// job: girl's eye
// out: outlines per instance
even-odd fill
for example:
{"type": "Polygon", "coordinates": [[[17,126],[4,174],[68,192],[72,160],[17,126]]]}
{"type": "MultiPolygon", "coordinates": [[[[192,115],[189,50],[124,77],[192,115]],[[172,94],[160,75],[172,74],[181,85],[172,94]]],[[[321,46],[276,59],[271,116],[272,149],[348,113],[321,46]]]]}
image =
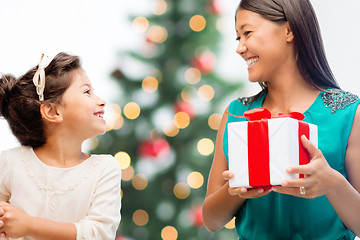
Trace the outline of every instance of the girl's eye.
{"type": "Polygon", "coordinates": [[[90,90],[87,90],[83,93],[90,95],[91,90],[89,89],[90,90]]]}
{"type": "Polygon", "coordinates": [[[236,41],[240,41],[240,37],[238,37],[237,36],[236,41]]]}

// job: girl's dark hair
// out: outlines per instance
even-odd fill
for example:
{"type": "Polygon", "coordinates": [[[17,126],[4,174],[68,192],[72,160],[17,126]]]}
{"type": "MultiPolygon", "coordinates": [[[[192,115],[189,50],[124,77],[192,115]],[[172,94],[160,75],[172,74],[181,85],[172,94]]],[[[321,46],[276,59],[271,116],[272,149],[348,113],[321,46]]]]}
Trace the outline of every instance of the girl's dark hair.
{"type": "Polygon", "coordinates": [[[60,52],[62,53],[57,54],[45,69],[45,80],[44,101],[39,102],[39,96],[37,95],[36,88],[33,82],[33,78],[38,66],[31,69],[21,77],[17,78],[10,74],[1,76],[0,83],[0,115],[6,119],[9,125],[11,130],[22,146],[29,146],[35,148],[39,147],[46,143],[46,138],[44,132],[44,126],[40,110],[41,103],[60,103],[63,94],[70,85],[72,78],[71,72],[76,69],[81,68],[79,57],[60,52]]]}
{"type": "MultiPolygon", "coordinates": [[[[340,88],[331,70],[326,58],[319,25],[316,16],[315,12],[309,0],[241,0],[236,12],[236,13],[241,9],[257,13],[266,19],[281,24],[288,22],[293,33],[295,45],[295,51],[297,58],[297,64],[300,71],[306,80],[317,88],[321,90],[325,88],[340,88]]],[[[268,86],[264,83],[260,83],[263,90],[264,91],[268,86]]]]}

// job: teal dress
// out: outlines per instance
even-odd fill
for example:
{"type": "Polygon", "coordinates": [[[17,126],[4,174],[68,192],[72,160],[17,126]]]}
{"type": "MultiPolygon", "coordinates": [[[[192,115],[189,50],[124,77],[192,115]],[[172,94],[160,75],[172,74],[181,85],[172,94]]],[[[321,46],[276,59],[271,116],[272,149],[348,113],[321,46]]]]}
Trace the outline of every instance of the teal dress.
{"type": "MultiPolygon", "coordinates": [[[[270,192],[267,196],[254,199],[248,199],[241,207],[236,214],[236,230],[238,235],[241,240],[246,240],[271,239],[275,240],[304,239],[328,240],[337,239],[354,239],[355,235],[343,224],[330,203],[325,196],[321,196],[314,199],[306,199],[278,193],[270,192]]],[[[347,178],[347,175],[344,162],[347,144],[357,106],[360,102],[359,98],[356,95],[340,90],[333,89],[328,91],[322,91],[308,110],[303,113],[305,117],[304,121],[318,126],[318,146],[321,151],[332,168],[338,171],[347,178]]],[[[251,98],[242,98],[231,102],[228,109],[229,113],[238,116],[243,116],[245,111],[255,108],[261,107],[267,93],[265,90],[264,94],[254,100],[251,98]]],[[[224,133],[223,142],[223,149],[228,162],[228,131],[226,126],[224,133]]],[[[228,122],[247,121],[244,119],[228,115],[228,122]]]]}

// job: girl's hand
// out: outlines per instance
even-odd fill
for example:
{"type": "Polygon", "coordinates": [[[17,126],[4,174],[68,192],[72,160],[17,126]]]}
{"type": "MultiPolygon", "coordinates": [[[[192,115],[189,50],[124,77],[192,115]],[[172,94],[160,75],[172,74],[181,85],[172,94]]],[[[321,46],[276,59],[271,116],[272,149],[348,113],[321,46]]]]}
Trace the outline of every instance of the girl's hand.
{"type": "Polygon", "coordinates": [[[290,179],[282,181],[281,186],[272,187],[272,190],[279,193],[287,194],[299,197],[310,198],[314,198],[328,193],[332,188],[337,178],[336,176],[340,173],[333,169],[329,166],[321,151],[318,149],[303,135],[301,137],[301,141],[304,147],[308,151],[310,159],[310,163],[306,165],[294,166],[287,169],[287,173],[292,174],[304,174],[304,178],[298,179],[290,179]],[[300,188],[303,187],[303,191],[304,194],[300,194],[300,188]]]}
{"type": "MultiPolygon", "coordinates": [[[[229,188],[228,191],[230,195],[234,196],[238,196],[245,199],[256,198],[261,197],[266,195],[273,190],[270,189],[268,190],[261,189],[263,188],[258,188],[248,189],[244,187],[237,187],[235,188],[229,188]]],[[[227,181],[234,177],[234,173],[233,173],[229,171],[224,171],[222,175],[223,175],[223,178],[227,181]]]]}
{"type": "Polygon", "coordinates": [[[18,238],[27,236],[29,233],[31,225],[31,216],[28,215],[22,211],[16,208],[10,204],[4,202],[0,202],[0,237],[13,238],[18,238]],[[3,212],[2,216],[1,214],[1,209],[3,212]]]}

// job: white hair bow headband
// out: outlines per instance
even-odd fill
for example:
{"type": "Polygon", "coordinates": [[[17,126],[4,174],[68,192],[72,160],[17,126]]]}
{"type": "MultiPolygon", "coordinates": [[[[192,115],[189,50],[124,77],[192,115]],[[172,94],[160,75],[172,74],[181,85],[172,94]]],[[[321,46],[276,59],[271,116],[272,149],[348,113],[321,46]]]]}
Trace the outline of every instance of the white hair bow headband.
{"type": "Polygon", "coordinates": [[[36,90],[39,97],[39,101],[43,101],[44,99],[45,80],[45,69],[48,65],[49,64],[48,57],[43,54],[42,54],[40,62],[38,66],[38,68],[34,75],[33,80],[34,85],[36,86],[36,90]]]}

